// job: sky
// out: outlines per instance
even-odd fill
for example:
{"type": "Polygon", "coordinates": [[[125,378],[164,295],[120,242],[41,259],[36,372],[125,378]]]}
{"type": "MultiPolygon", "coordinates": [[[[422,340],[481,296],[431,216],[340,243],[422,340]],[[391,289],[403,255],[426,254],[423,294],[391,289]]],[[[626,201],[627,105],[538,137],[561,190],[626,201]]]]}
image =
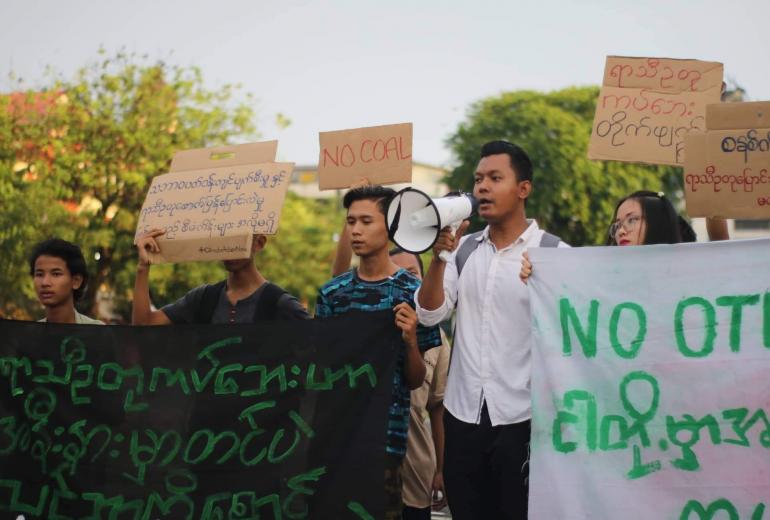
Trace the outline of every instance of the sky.
{"type": "Polygon", "coordinates": [[[318,163],[318,132],[402,122],[414,122],[413,160],[440,166],[452,166],[453,157],[445,143],[475,101],[507,91],[522,89],[549,91],[571,86],[600,84],[606,55],[689,58],[724,62],[726,79],[744,87],[751,100],[770,100],[770,0],[692,1],[565,0],[517,1],[372,1],[227,0],[97,1],[1,0],[0,5],[0,92],[18,89],[8,73],[23,78],[29,89],[44,85],[47,66],[68,78],[97,59],[100,46],[110,54],[122,49],[180,65],[200,67],[208,88],[236,82],[256,97],[257,126],[263,139],[279,139],[278,159],[308,166],[318,163]],[[283,114],[293,122],[285,130],[275,123],[277,114],[283,114]]]}

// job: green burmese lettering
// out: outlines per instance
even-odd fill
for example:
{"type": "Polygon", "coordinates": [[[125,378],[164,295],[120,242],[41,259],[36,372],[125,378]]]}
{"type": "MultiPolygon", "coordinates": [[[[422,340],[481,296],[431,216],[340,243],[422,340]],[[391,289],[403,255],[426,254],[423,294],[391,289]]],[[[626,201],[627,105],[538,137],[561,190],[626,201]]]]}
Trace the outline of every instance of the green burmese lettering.
{"type": "Polygon", "coordinates": [[[622,380],[620,386],[620,397],[623,407],[626,412],[634,421],[626,430],[626,439],[638,433],[641,442],[644,447],[648,447],[650,442],[645,425],[654,417],[658,407],[660,398],[660,392],[657,380],[649,373],[642,371],[634,371],[627,374],[622,380]],[[636,381],[645,382],[650,385],[651,391],[651,402],[648,406],[647,410],[643,412],[639,411],[629,397],[629,386],[636,381]]]}
{"type": "MultiPolygon", "coordinates": [[[[590,451],[595,451],[597,447],[598,432],[597,429],[597,408],[595,396],[587,391],[581,390],[572,390],[565,393],[564,400],[564,407],[572,410],[580,400],[586,404],[585,421],[585,436],[587,449],[590,451]]],[[[562,437],[562,425],[571,424],[578,425],[580,416],[570,411],[559,411],[553,425],[552,440],[555,449],[560,452],[565,453],[573,451],[577,448],[577,442],[564,441],[562,437]]]]}
{"type": "Polygon", "coordinates": [[[713,351],[716,334],[716,314],[713,305],[705,299],[701,297],[691,297],[681,300],[678,304],[675,313],[674,329],[678,349],[684,356],[692,358],[700,358],[708,356],[713,351]],[[701,307],[705,322],[706,335],[703,344],[699,350],[694,350],[690,348],[685,337],[684,322],[684,313],[687,308],[696,305],[701,307]]]}
{"type": "Polygon", "coordinates": [[[194,518],[195,508],[195,504],[191,498],[183,494],[175,494],[164,499],[156,492],[152,492],[147,499],[146,505],[140,520],[152,520],[158,518],[194,518]],[[186,508],[186,514],[175,510],[172,511],[179,503],[186,508]]]}
{"type": "Polygon", "coordinates": [[[225,378],[226,375],[231,372],[243,372],[243,365],[239,363],[232,364],[226,365],[220,368],[215,379],[214,390],[215,395],[228,395],[238,393],[238,383],[232,378],[225,378]]]}
{"type": "Polygon", "coordinates": [[[623,416],[617,415],[607,415],[602,418],[600,430],[599,450],[606,451],[621,449],[626,449],[628,446],[627,421],[623,416]],[[612,430],[612,425],[618,424],[618,440],[614,443],[610,441],[612,430]]]}
{"type": "MultiPolygon", "coordinates": [[[[47,520],[75,520],[77,518],[66,515],[62,512],[59,511],[59,502],[61,498],[72,501],[77,500],[79,497],[69,493],[54,489],[52,493],[46,517],[47,520]]],[[[66,511],[71,508],[71,505],[64,505],[63,508],[66,511]]],[[[84,498],[85,493],[81,494],[84,498]]]]}
{"type": "Polygon", "coordinates": [[[46,384],[52,382],[54,369],[53,361],[43,359],[45,360],[37,360],[35,363],[36,368],[47,369],[47,374],[40,374],[33,376],[32,381],[33,383],[42,384],[46,384]]]}
{"type": "Polygon", "coordinates": [[[301,431],[309,438],[313,438],[315,435],[315,433],[310,426],[304,420],[299,414],[292,410],[288,415],[301,431]]]}
{"type": "Polygon", "coordinates": [[[214,451],[214,435],[212,431],[208,429],[203,429],[195,432],[189,440],[183,455],[183,462],[190,464],[198,464],[207,458],[214,451]],[[197,456],[193,457],[191,453],[200,438],[204,438],[205,440],[202,448],[197,456]]]}
{"type": "Polygon", "coordinates": [[[563,354],[568,356],[572,354],[572,343],[570,331],[570,324],[582,348],[584,356],[588,358],[592,358],[596,356],[597,348],[597,329],[599,302],[591,299],[586,328],[582,325],[575,309],[567,298],[560,298],[560,320],[562,332],[563,344],[563,354]]]}
{"type": "Polygon", "coordinates": [[[369,384],[371,388],[375,388],[377,383],[377,378],[376,373],[374,369],[371,364],[367,363],[357,369],[353,370],[349,367],[349,384],[350,388],[356,388],[358,383],[357,384],[357,379],[363,375],[367,376],[369,384]]]}
{"type": "Polygon", "coordinates": [[[4,509],[16,513],[23,513],[32,516],[38,517],[42,516],[47,500],[48,502],[49,486],[44,484],[40,490],[36,504],[26,504],[21,501],[21,491],[23,483],[17,480],[8,479],[6,480],[0,480],[0,488],[7,488],[11,491],[10,496],[10,501],[6,504],[0,503],[0,510],[4,509]]]}
{"type": "Polygon", "coordinates": [[[223,431],[216,435],[214,438],[215,449],[219,445],[222,440],[228,438],[232,441],[229,449],[216,460],[216,464],[223,464],[237,453],[240,447],[240,439],[233,431],[223,431]]]}
{"type": "Polygon", "coordinates": [[[671,461],[672,466],[684,471],[695,471],[699,469],[700,465],[696,455],[692,448],[700,441],[700,430],[705,427],[709,430],[712,442],[715,446],[721,443],[721,433],[719,425],[712,415],[708,415],[699,420],[689,414],[683,414],[682,418],[678,421],[671,415],[666,417],[666,426],[667,436],[671,443],[680,448],[682,452],[682,456],[671,461]],[[680,432],[685,432],[689,434],[689,438],[684,440],[679,436],[680,432]]]}
{"type": "Polygon", "coordinates": [[[253,503],[253,507],[257,514],[254,518],[269,518],[268,514],[263,516],[264,513],[260,511],[263,507],[267,506],[268,510],[271,514],[270,517],[280,520],[282,519],[281,511],[280,496],[276,493],[267,495],[257,500],[253,503]]]}
{"type": "Polygon", "coordinates": [[[315,391],[330,390],[332,387],[332,383],[327,380],[320,382],[315,381],[316,363],[309,363],[308,370],[306,376],[306,389],[315,391]]]}
{"type": "Polygon", "coordinates": [[[716,299],[716,304],[720,306],[731,307],[730,332],[730,337],[729,341],[732,352],[739,352],[741,339],[741,329],[743,312],[743,307],[747,305],[756,305],[759,301],[759,294],[751,295],[723,296],[716,299]]]}
{"type": "Polygon", "coordinates": [[[163,377],[165,381],[165,387],[167,388],[178,385],[180,390],[186,395],[190,395],[190,389],[185,371],[181,369],[172,370],[164,367],[153,367],[149,388],[149,392],[155,392],[158,386],[161,377],[163,377]]]}
{"type": "Polygon", "coordinates": [[[724,498],[720,498],[705,507],[699,502],[695,500],[690,500],[685,506],[680,516],[680,520],[691,520],[691,515],[696,514],[699,520],[709,520],[715,518],[718,512],[723,512],[727,514],[728,520],[739,520],[739,515],[734,505],[728,500],[724,498]]]}
{"type": "Polygon", "coordinates": [[[295,430],[294,433],[294,439],[286,450],[281,454],[276,454],[279,445],[285,434],[285,428],[280,428],[274,435],[270,443],[267,456],[269,464],[277,464],[281,462],[291,455],[296,449],[300,440],[300,433],[295,430]]]}
{"type": "Polygon", "coordinates": [[[770,292],[765,292],[763,299],[763,343],[766,348],[770,348],[770,292]]]}
{"type": "Polygon", "coordinates": [[[241,463],[246,466],[254,466],[264,459],[268,449],[263,446],[253,458],[247,458],[247,451],[251,443],[259,436],[265,433],[265,430],[261,429],[254,429],[247,434],[243,439],[240,445],[239,452],[239,458],[241,463]]]}
{"type": "Polygon", "coordinates": [[[627,477],[632,480],[640,478],[660,470],[662,466],[659,460],[656,460],[649,463],[643,463],[641,459],[641,448],[637,445],[633,445],[633,462],[632,469],[627,472],[627,477]]]}
{"type": "Polygon", "coordinates": [[[609,330],[611,346],[617,355],[625,359],[632,359],[636,358],[647,334],[647,319],[645,311],[639,304],[632,302],[624,302],[615,307],[611,316],[610,321],[609,330]],[[636,338],[632,340],[628,349],[624,348],[618,337],[618,329],[621,316],[624,310],[630,311],[636,316],[637,328],[636,338]]]}
{"type": "Polygon", "coordinates": [[[268,386],[273,379],[277,379],[280,393],[285,392],[287,388],[286,371],[284,365],[280,365],[269,371],[265,365],[251,365],[245,368],[244,373],[248,374],[256,372],[258,375],[259,385],[257,389],[245,390],[239,394],[243,397],[251,397],[265,394],[268,390],[268,386]]]}
{"type": "Polygon", "coordinates": [[[257,513],[254,509],[254,504],[257,499],[257,495],[252,491],[240,491],[242,492],[237,492],[232,495],[228,515],[229,513],[229,518],[236,518],[240,519],[247,518],[258,518],[257,513]]]}
{"type": "Polygon", "coordinates": [[[363,505],[358,502],[354,501],[350,501],[347,505],[348,509],[352,512],[356,514],[361,520],[375,520],[375,518],[365,509],[363,505]]]}
{"type": "Polygon", "coordinates": [[[273,400],[256,403],[250,406],[243,410],[239,416],[239,420],[242,421],[246,420],[249,424],[252,429],[257,429],[258,427],[254,418],[254,414],[262,410],[275,407],[277,402],[273,400]]]}
{"type": "Polygon", "coordinates": [[[86,349],[84,343],[79,338],[72,336],[74,337],[67,337],[62,340],[59,351],[61,360],[66,364],[77,364],[83,362],[86,356],[86,349]]]}
{"type": "Polygon", "coordinates": [[[17,358],[16,356],[11,358],[0,358],[0,374],[5,377],[10,378],[11,396],[16,397],[25,393],[24,389],[18,385],[18,369],[23,368],[25,375],[29,377],[32,373],[32,367],[29,358],[25,357],[17,358]]]}
{"type": "Polygon", "coordinates": [[[203,348],[198,354],[197,359],[201,360],[205,358],[211,362],[215,366],[219,366],[219,360],[212,354],[222,348],[232,345],[242,344],[242,337],[230,337],[215,342],[203,348]]]}
{"type": "Polygon", "coordinates": [[[296,476],[290,478],[286,486],[293,491],[283,500],[282,510],[288,519],[296,519],[307,518],[309,513],[306,502],[300,498],[303,496],[311,496],[315,494],[314,490],[304,484],[308,482],[318,482],[321,476],[327,472],[324,466],[315,468],[296,476]],[[301,509],[294,505],[294,501],[299,498],[301,509]]]}
{"type": "Polygon", "coordinates": [[[94,371],[93,366],[84,364],[75,367],[75,374],[70,387],[70,392],[72,403],[76,405],[85,405],[91,403],[91,398],[89,397],[78,395],[79,389],[84,389],[90,387],[93,383],[94,371]],[[81,374],[85,376],[81,379],[77,378],[81,374]]]}
{"type": "Polygon", "coordinates": [[[213,519],[211,518],[222,519],[227,518],[227,515],[223,512],[221,508],[216,505],[219,502],[229,502],[233,493],[227,492],[221,492],[207,496],[199,518],[204,519],[213,519]]]}

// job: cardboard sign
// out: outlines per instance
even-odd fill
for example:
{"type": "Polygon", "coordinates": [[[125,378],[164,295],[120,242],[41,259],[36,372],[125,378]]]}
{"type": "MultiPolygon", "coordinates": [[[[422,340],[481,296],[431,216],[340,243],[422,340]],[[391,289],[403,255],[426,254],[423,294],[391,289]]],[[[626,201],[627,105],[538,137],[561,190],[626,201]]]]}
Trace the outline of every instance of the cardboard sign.
{"type": "Polygon", "coordinates": [[[758,519],[770,504],[770,400],[770,239],[697,244],[653,245],[640,247],[534,248],[529,251],[534,270],[529,282],[532,318],[532,422],[529,518],[534,520],[569,519],[758,519]]]}
{"type": "Polygon", "coordinates": [[[372,184],[393,184],[401,182],[411,182],[412,168],[412,123],[399,124],[319,133],[320,149],[318,173],[319,177],[319,188],[323,190],[348,188],[362,177],[367,177],[372,184]]]}
{"type": "Polygon", "coordinates": [[[150,255],[152,263],[249,258],[253,234],[276,234],[283,202],[291,177],[294,163],[274,163],[277,141],[270,142],[185,151],[176,155],[172,163],[172,172],[153,179],[138,219],[136,236],[155,228],[167,231],[158,240],[162,253],[150,255]]]}
{"type": "Polygon", "coordinates": [[[392,311],[329,320],[269,321],[236,327],[210,324],[179,327],[148,327],[67,325],[0,320],[0,363],[4,376],[0,391],[0,516],[4,519],[126,519],[371,519],[384,517],[383,482],[388,410],[391,400],[393,375],[401,343],[399,331],[393,325],[392,311]]]}
{"type": "Polygon", "coordinates": [[[705,108],[707,104],[719,102],[723,75],[723,64],[715,62],[658,58],[634,58],[609,56],[606,62],[604,77],[597,105],[588,152],[589,159],[612,160],[670,165],[683,165],[685,157],[684,137],[690,132],[705,130],[705,108]]]}
{"type": "Polygon", "coordinates": [[[706,132],[688,136],[686,146],[688,151],[684,171],[684,182],[687,211],[690,216],[713,216],[730,218],[759,219],[770,218],[770,102],[753,102],[749,103],[726,103],[707,106],[706,132]]]}

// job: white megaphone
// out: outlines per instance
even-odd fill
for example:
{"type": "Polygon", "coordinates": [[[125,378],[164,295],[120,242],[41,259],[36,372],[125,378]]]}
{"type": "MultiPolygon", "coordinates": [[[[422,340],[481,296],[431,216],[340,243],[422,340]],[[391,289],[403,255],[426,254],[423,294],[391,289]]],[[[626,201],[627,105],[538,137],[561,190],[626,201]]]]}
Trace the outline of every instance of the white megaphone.
{"type": "MultiPolygon", "coordinates": [[[[442,198],[433,199],[423,192],[413,188],[407,187],[396,194],[389,204],[387,211],[387,222],[390,239],[398,246],[405,251],[418,254],[426,251],[432,247],[444,227],[449,226],[456,232],[463,220],[472,216],[478,208],[478,202],[472,195],[465,193],[452,193],[442,198]]],[[[449,261],[450,251],[442,251],[440,257],[444,262],[449,261]]]]}

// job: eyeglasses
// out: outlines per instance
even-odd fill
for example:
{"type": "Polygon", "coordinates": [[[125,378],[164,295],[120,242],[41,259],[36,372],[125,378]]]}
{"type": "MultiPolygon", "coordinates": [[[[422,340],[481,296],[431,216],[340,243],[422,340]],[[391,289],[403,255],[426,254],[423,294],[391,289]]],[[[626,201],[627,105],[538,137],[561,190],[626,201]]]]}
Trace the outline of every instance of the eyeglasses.
{"type": "Polygon", "coordinates": [[[642,219],[641,215],[632,214],[627,216],[623,219],[617,220],[610,225],[609,230],[609,237],[614,239],[621,227],[628,233],[634,231],[639,225],[642,219]]]}

